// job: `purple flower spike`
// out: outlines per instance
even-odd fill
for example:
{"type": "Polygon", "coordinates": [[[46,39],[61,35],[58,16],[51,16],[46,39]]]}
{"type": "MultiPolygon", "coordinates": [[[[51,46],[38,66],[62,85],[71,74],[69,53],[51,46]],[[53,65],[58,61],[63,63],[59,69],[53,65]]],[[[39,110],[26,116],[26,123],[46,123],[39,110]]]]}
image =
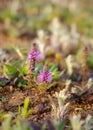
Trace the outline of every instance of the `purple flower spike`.
{"type": "Polygon", "coordinates": [[[38,51],[31,51],[33,52],[29,52],[28,57],[29,60],[32,60],[33,59],[37,61],[40,59],[40,52],[38,51]]]}
{"type": "Polygon", "coordinates": [[[38,81],[41,83],[45,82],[46,83],[50,83],[52,80],[52,73],[50,72],[48,72],[48,65],[44,65],[43,71],[39,73],[41,74],[38,76],[38,81]]]}
{"type": "Polygon", "coordinates": [[[38,61],[40,58],[40,52],[38,51],[35,43],[33,43],[32,46],[32,50],[33,51],[29,52],[28,57],[29,60],[33,60],[38,61]]]}

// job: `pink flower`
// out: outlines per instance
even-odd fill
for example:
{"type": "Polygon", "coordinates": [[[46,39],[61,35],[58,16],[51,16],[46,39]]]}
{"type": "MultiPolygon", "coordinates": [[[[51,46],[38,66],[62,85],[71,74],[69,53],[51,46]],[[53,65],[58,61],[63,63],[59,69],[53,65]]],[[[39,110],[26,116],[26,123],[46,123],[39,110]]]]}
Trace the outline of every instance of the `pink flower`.
{"type": "Polygon", "coordinates": [[[32,46],[32,51],[28,53],[28,58],[29,60],[33,60],[38,61],[40,58],[40,53],[37,48],[36,43],[33,43],[32,46]]]}
{"type": "Polygon", "coordinates": [[[29,52],[28,57],[29,60],[33,60],[31,59],[38,61],[40,58],[40,52],[38,50],[34,50],[36,51],[29,52]]]}
{"type": "Polygon", "coordinates": [[[43,71],[41,72],[40,73],[38,77],[38,81],[41,83],[45,82],[46,83],[50,83],[52,80],[52,73],[50,72],[48,72],[48,65],[44,65],[43,71]]]}

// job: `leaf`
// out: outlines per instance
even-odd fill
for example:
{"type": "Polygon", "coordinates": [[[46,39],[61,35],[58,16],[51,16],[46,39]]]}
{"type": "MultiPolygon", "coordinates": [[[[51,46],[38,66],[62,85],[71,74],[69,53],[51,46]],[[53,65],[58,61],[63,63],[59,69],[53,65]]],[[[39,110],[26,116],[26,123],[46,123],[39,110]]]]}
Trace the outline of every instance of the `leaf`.
{"type": "Polygon", "coordinates": [[[0,87],[6,86],[5,85],[5,83],[0,81],[0,87]]]}
{"type": "Polygon", "coordinates": [[[58,130],[63,130],[65,126],[66,122],[66,120],[62,120],[58,126],[58,130]]]}
{"type": "Polygon", "coordinates": [[[27,49],[25,48],[14,47],[16,46],[13,47],[16,52],[20,57],[21,58],[25,59],[24,58],[24,55],[27,55],[27,49]]]}
{"type": "Polygon", "coordinates": [[[3,72],[4,70],[4,75],[8,78],[10,79],[14,77],[16,74],[17,76],[17,70],[14,66],[6,64],[5,66],[4,64],[3,72]]]}
{"type": "Polygon", "coordinates": [[[55,79],[55,80],[59,78],[60,76],[60,74],[57,70],[57,72],[52,72],[53,79],[55,79]]]}
{"type": "Polygon", "coordinates": [[[26,118],[31,112],[32,111],[28,110],[29,102],[30,102],[29,97],[27,97],[24,102],[24,106],[22,110],[22,114],[21,114],[23,118],[26,118]]]}
{"type": "Polygon", "coordinates": [[[19,77],[18,77],[15,83],[15,86],[19,87],[24,88],[26,84],[26,80],[21,76],[19,77]]]}
{"type": "Polygon", "coordinates": [[[24,109],[28,110],[26,109],[28,109],[29,101],[30,101],[28,97],[25,99],[24,105],[24,109]]]}
{"type": "Polygon", "coordinates": [[[0,86],[2,87],[6,85],[8,82],[9,84],[9,80],[7,78],[3,77],[4,78],[0,78],[0,86]]]}
{"type": "Polygon", "coordinates": [[[21,66],[19,71],[21,72],[19,73],[23,75],[28,73],[28,65],[24,65],[22,68],[21,66]]]}
{"type": "Polygon", "coordinates": [[[22,107],[18,106],[18,115],[22,114],[21,113],[21,108],[22,107]]]}
{"type": "Polygon", "coordinates": [[[91,115],[88,115],[85,121],[85,129],[87,130],[91,130],[91,126],[92,126],[93,119],[91,115]]]}
{"type": "Polygon", "coordinates": [[[35,69],[35,75],[38,76],[39,72],[43,70],[43,64],[36,66],[35,69]]]}
{"type": "Polygon", "coordinates": [[[93,54],[91,53],[87,60],[87,64],[89,68],[93,69],[93,54]]]}
{"type": "Polygon", "coordinates": [[[52,67],[48,70],[52,71],[56,71],[57,70],[57,66],[55,65],[53,66],[52,64],[52,67]]]}
{"type": "Polygon", "coordinates": [[[7,127],[7,130],[12,130],[11,127],[11,122],[12,116],[10,115],[6,115],[7,117],[4,121],[2,125],[2,129],[5,130],[6,130],[7,127]]]}
{"type": "Polygon", "coordinates": [[[55,82],[51,83],[51,84],[47,86],[47,90],[56,85],[57,85],[57,82],[55,82]]]}
{"type": "Polygon", "coordinates": [[[0,99],[4,104],[5,102],[6,104],[7,100],[3,95],[0,99]]]}

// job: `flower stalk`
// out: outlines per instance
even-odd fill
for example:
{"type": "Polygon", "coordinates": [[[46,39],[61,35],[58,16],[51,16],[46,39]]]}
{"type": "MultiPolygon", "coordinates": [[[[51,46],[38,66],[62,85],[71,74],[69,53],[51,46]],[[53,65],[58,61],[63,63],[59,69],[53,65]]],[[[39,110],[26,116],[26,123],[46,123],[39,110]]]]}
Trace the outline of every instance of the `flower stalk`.
{"type": "Polygon", "coordinates": [[[36,43],[33,43],[32,45],[31,52],[28,53],[29,67],[29,82],[30,86],[34,86],[35,85],[34,82],[35,84],[34,79],[34,74],[35,66],[36,62],[40,59],[40,52],[38,51],[36,43]]]}

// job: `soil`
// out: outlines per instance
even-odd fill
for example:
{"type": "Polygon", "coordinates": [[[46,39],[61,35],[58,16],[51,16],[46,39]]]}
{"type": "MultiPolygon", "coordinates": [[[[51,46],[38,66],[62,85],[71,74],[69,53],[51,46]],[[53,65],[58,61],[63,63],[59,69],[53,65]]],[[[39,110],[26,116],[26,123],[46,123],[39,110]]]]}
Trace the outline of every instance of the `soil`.
{"type": "Polygon", "coordinates": [[[59,91],[61,89],[60,86],[55,86],[54,90],[53,88],[42,94],[40,94],[40,92],[36,89],[38,88],[31,88],[27,87],[23,90],[21,90],[18,88],[17,88],[10,86],[6,86],[2,88],[0,88],[0,98],[4,97],[6,100],[6,102],[1,102],[0,100],[0,109],[3,110],[4,113],[8,112],[12,112],[15,115],[18,111],[18,106],[19,106],[23,107],[24,101],[26,97],[29,97],[30,99],[29,109],[30,109],[34,110],[32,114],[28,117],[28,120],[35,122],[41,122],[51,118],[51,112],[52,108],[50,99],[50,95],[56,103],[57,102],[55,94],[55,90],[56,92],[59,91]]]}
{"type": "MultiPolygon", "coordinates": [[[[28,120],[29,121],[39,123],[39,124],[42,123],[48,119],[54,118],[52,116],[51,118],[52,112],[52,103],[50,99],[50,95],[53,100],[53,101],[57,106],[57,101],[56,97],[55,92],[58,92],[64,88],[64,83],[61,83],[61,87],[60,85],[57,85],[49,90],[42,94],[40,94],[37,88],[31,88],[27,87],[23,90],[21,90],[18,88],[17,88],[10,86],[5,86],[4,88],[0,88],[0,98],[4,97],[6,100],[6,102],[4,102],[0,101],[0,110],[3,110],[4,113],[13,113],[11,114],[16,115],[18,112],[18,107],[20,106],[22,109],[24,102],[25,98],[28,97],[29,97],[30,100],[29,109],[32,109],[33,111],[31,115],[29,115],[28,120]]],[[[91,103],[83,103],[79,104],[74,102],[70,102],[69,110],[67,115],[65,116],[69,117],[68,116],[73,114],[77,114],[81,113],[83,115],[84,119],[88,113],[89,114],[93,115],[93,102],[91,103]]],[[[93,96],[89,98],[93,101],[93,96]]]]}

